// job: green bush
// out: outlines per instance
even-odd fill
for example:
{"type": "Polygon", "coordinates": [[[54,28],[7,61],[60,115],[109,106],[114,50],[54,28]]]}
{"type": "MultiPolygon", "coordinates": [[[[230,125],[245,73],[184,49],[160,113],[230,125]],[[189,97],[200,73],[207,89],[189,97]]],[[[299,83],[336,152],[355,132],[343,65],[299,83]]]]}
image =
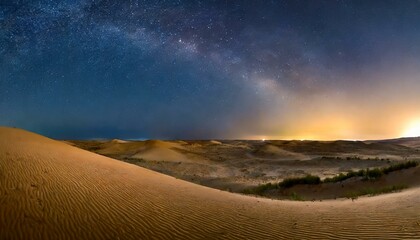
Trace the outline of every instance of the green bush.
{"type": "Polygon", "coordinates": [[[293,192],[290,196],[290,200],[299,201],[304,201],[304,198],[296,193],[297,192],[293,192]]]}
{"type": "Polygon", "coordinates": [[[313,185],[320,184],[321,182],[320,178],[318,176],[308,175],[307,176],[298,178],[287,178],[283,180],[283,181],[279,183],[279,186],[283,188],[289,188],[295,185],[302,184],[306,184],[313,185]]]}
{"type": "Polygon", "coordinates": [[[361,176],[359,177],[365,176],[366,173],[364,169],[360,169],[362,170],[357,171],[355,176],[361,176]]]}
{"type": "Polygon", "coordinates": [[[345,174],[341,173],[333,177],[329,178],[325,178],[322,182],[326,183],[331,182],[340,182],[354,177],[361,176],[365,176],[366,172],[363,169],[356,172],[351,170],[347,173],[345,174]]]}
{"type": "Polygon", "coordinates": [[[333,177],[325,178],[322,182],[326,183],[333,182],[340,182],[350,178],[357,177],[363,177],[363,179],[368,180],[375,180],[379,178],[383,175],[389,174],[391,172],[418,166],[418,162],[414,161],[408,161],[406,162],[392,165],[388,167],[371,169],[367,168],[366,170],[362,169],[356,172],[352,171],[349,171],[349,172],[345,174],[341,173],[333,177]]]}
{"type": "Polygon", "coordinates": [[[374,180],[379,178],[384,174],[382,169],[376,168],[371,170],[368,168],[367,167],[365,174],[365,178],[363,179],[370,180],[374,180]]]}
{"type": "MultiPolygon", "coordinates": [[[[391,172],[409,168],[418,166],[418,162],[414,161],[408,161],[406,162],[392,165],[388,167],[371,169],[367,168],[366,170],[362,169],[356,172],[354,171],[350,171],[345,174],[341,173],[335,176],[330,178],[326,178],[322,181],[318,176],[308,175],[304,177],[292,178],[286,178],[281,182],[277,184],[269,183],[260,185],[256,187],[244,190],[243,193],[248,194],[263,195],[266,191],[279,188],[289,188],[296,185],[306,184],[309,185],[316,185],[322,183],[336,182],[340,182],[354,177],[363,177],[364,180],[375,180],[391,172]]],[[[395,191],[395,186],[391,186],[394,188],[388,189],[384,189],[374,190],[366,189],[362,192],[350,193],[350,195],[355,195],[359,196],[362,195],[371,194],[370,192],[380,191],[378,193],[383,193],[387,191],[395,191]]]]}
{"type": "Polygon", "coordinates": [[[347,198],[356,199],[357,199],[358,196],[362,196],[366,195],[373,196],[381,194],[395,192],[400,191],[403,189],[407,188],[407,186],[405,185],[391,185],[393,186],[388,186],[377,189],[373,188],[367,188],[361,189],[357,191],[347,193],[346,196],[347,198]]]}
{"type": "Polygon", "coordinates": [[[263,195],[266,191],[273,189],[277,189],[279,185],[271,183],[266,183],[268,184],[261,184],[256,187],[251,188],[243,190],[242,193],[247,194],[263,195]]]}
{"type": "Polygon", "coordinates": [[[418,166],[419,163],[415,161],[410,161],[412,160],[405,162],[397,164],[392,165],[388,167],[383,168],[382,170],[384,174],[387,174],[391,172],[400,170],[405,169],[406,169],[418,166]]]}

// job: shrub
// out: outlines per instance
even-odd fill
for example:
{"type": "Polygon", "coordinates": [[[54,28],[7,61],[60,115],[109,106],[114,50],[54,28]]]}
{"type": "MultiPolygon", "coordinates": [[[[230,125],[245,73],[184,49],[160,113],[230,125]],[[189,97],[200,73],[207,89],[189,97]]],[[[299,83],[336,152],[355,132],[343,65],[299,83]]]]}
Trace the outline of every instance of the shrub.
{"type": "Polygon", "coordinates": [[[296,193],[297,192],[293,192],[290,196],[290,200],[299,201],[304,201],[304,198],[296,193]]]}
{"type": "Polygon", "coordinates": [[[364,169],[362,169],[356,172],[356,176],[360,176],[361,177],[366,175],[364,174],[366,174],[364,169]]]}
{"type": "Polygon", "coordinates": [[[382,169],[376,168],[371,170],[368,168],[367,167],[365,174],[365,178],[363,179],[370,180],[374,180],[379,178],[384,174],[382,169]]]}
{"type": "Polygon", "coordinates": [[[242,193],[247,194],[263,195],[265,192],[269,190],[278,188],[278,184],[268,183],[266,184],[261,184],[256,187],[251,188],[243,190],[242,193]]]}
{"type": "Polygon", "coordinates": [[[366,195],[373,196],[386,193],[401,191],[403,189],[407,188],[407,186],[405,185],[391,185],[393,186],[388,186],[377,189],[373,188],[367,188],[361,189],[357,191],[347,193],[346,196],[347,198],[356,199],[357,199],[358,196],[362,196],[366,195]]]}
{"type": "Polygon", "coordinates": [[[406,169],[418,166],[419,163],[415,161],[409,161],[401,163],[392,165],[388,167],[383,168],[382,170],[384,174],[387,174],[391,172],[400,170],[405,169],[406,169]]]}
{"type": "Polygon", "coordinates": [[[283,180],[283,181],[279,183],[279,186],[283,188],[289,188],[295,185],[302,184],[306,184],[313,185],[320,184],[321,182],[320,178],[318,176],[308,175],[307,176],[298,178],[287,178],[283,180]]]}
{"type": "Polygon", "coordinates": [[[331,182],[340,182],[350,178],[357,177],[363,177],[364,180],[374,180],[379,178],[383,175],[389,174],[391,172],[418,166],[418,162],[414,161],[408,161],[406,162],[392,165],[388,167],[371,169],[367,168],[366,170],[362,169],[356,172],[353,171],[349,171],[349,172],[345,174],[341,173],[333,177],[325,178],[322,182],[326,183],[331,182]]]}
{"type": "MultiPolygon", "coordinates": [[[[388,167],[371,169],[367,168],[366,170],[362,169],[356,172],[354,171],[350,171],[345,174],[341,173],[335,176],[330,178],[326,178],[322,181],[318,176],[310,175],[306,175],[305,177],[291,178],[286,178],[281,182],[277,184],[269,183],[260,185],[256,187],[244,190],[243,193],[250,194],[263,195],[266,191],[279,188],[289,188],[296,185],[306,184],[309,185],[316,185],[322,183],[335,182],[339,182],[355,177],[363,177],[364,180],[375,180],[386,174],[391,172],[409,168],[418,166],[418,162],[414,161],[408,161],[401,163],[392,165],[388,167]]],[[[365,189],[361,191],[355,193],[351,193],[348,195],[358,195],[356,196],[371,194],[375,193],[375,191],[379,191],[379,193],[384,193],[388,191],[396,191],[397,186],[391,186],[391,188],[386,188],[377,190],[365,189]]],[[[292,197],[294,196],[292,193],[292,197]]]]}
{"type": "Polygon", "coordinates": [[[322,181],[325,182],[340,182],[353,177],[358,176],[358,172],[350,171],[346,174],[340,173],[340,174],[335,176],[331,178],[326,178],[322,181]]]}

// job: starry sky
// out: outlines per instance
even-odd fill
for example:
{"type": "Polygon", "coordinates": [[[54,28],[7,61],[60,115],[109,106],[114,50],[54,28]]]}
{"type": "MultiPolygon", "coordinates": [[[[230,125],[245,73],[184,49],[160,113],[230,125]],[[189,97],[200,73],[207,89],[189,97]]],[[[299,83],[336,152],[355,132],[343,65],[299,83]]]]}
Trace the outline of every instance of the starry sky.
{"type": "Polygon", "coordinates": [[[364,1],[298,1],[223,0],[219,1],[143,0],[0,0],[0,125],[15,126],[60,139],[118,138],[133,139],[348,139],[367,139],[401,137],[406,128],[420,122],[420,1],[364,1]]]}

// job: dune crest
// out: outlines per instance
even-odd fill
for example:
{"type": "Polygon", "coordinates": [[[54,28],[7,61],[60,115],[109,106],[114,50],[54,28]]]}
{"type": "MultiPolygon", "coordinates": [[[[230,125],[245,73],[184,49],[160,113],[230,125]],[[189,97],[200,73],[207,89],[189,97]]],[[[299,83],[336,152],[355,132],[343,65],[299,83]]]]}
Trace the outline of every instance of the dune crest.
{"type": "Polygon", "coordinates": [[[384,239],[391,238],[420,239],[420,189],[416,188],[398,193],[369,198],[362,198],[354,202],[350,200],[315,202],[293,202],[262,199],[233,194],[200,186],[73,147],[61,142],[55,141],[36,134],[17,129],[0,128],[0,239],[204,239],[330,239],[334,238],[347,239],[355,238],[384,239]]]}
{"type": "Polygon", "coordinates": [[[187,162],[192,161],[183,154],[176,150],[184,150],[180,143],[160,141],[161,140],[148,140],[141,143],[143,145],[139,148],[137,153],[131,156],[131,158],[143,159],[150,161],[159,161],[180,162],[187,162]]]}
{"type": "Polygon", "coordinates": [[[178,150],[184,150],[184,148],[181,143],[169,142],[162,141],[158,140],[134,141],[126,141],[114,139],[100,144],[99,148],[95,150],[97,153],[105,155],[123,155],[128,158],[137,159],[141,159],[149,161],[157,161],[180,162],[187,162],[192,161],[178,150]]]}
{"type": "Polygon", "coordinates": [[[264,145],[252,153],[254,154],[253,155],[264,158],[285,158],[289,160],[303,160],[309,158],[303,154],[293,152],[285,150],[277,146],[273,145],[264,145]]]}

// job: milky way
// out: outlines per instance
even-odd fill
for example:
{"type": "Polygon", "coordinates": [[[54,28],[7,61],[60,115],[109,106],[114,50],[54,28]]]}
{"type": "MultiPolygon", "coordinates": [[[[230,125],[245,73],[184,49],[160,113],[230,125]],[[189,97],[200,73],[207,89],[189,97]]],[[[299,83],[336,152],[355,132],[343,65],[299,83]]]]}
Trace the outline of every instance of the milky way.
{"type": "Polygon", "coordinates": [[[66,1],[26,0],[15,1],[3,0],[0,5],[0,125],[16,126],[58,138],[296,138],[363,138],[396,136],[407,121],[420,116],[420,79],[420,3],[415,1],[152,1],[70,0],[66,1]]]}

